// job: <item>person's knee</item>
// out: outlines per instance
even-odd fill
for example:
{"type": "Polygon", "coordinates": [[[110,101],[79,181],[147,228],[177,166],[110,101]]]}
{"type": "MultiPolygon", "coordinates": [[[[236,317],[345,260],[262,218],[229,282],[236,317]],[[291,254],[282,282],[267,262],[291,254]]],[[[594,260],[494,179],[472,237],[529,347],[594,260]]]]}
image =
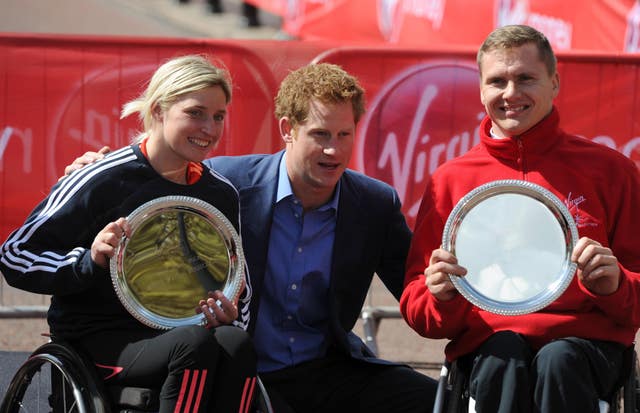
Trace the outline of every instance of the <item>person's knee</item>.
{"type": "Polygon", "coordinates": [[[200,349],[209,347],[216,342],[215,336],[208,330],[200,326],[194,325],[183,327],[188,334],[186,340],[188,340],[194,348],[200,349]]]}
{"type": "MultiPolygon", "coordinates": [[[[475,353],[463,359],[460,367],[469,371],[469,392],[481,406],[492,406],[496,403],[507,403],[511,405],[518,405],[523,404],[520,399],[509,396],[511,394],[526,393],[529,388],[529,365],[532,355],[531,347],[522,336],[511,331],[501,331],[493,335],[482,344],[475,353]]],[[[494,407],[488,407],[490,411],[494,407]]]]}
{"type": "Polygon", "coordinates": [[[522,336],[511,331],[500,331],[495,333],[484,342],[478,349],[477,354],[484,356],[492,356],[505,361],[512,359],[527,359],[531,353],[530,346],[522,336]]]}
{"type": "Polygon", "coordinates": [[[434,405],[435,400],[438,386],[438,382],[432,378],[419,373],[417,371],[413,371],[413,375],[417,376],[414,379],[416,384],[419,388],[423,389],[420,393],[420,400],[423,405],[429,407],[429,411],[431,411],[434,405]]]}
{"type": "Polygon", "coordinates": [[[355,410],[373,412],[394,412],[411,413],[431,411],[434,404],[437,387],[437,381],[406,366],[375,366],[377,372],[357,396],[349,401],[356,402],[355,410]]]}
{"type": "Polygon", "coordinates": [[[219,344],[230,356],[235,357],[241,356],[246,357],[255,357],[255,350],[250,335],[245,331],[237,327],[229,326],[220,326],[215,329],[215,337],[219,344]]]}
{"type": "Polygon", "coordinates": [[[404,388],[413,392],[413,398],[419,402],[419,405],[426,406],[432,406],[435,399],[438,383],[436,380],[417,371],[407,367],[401,367],[397,369],[398,373],[394,380],[395,383],[402,382],[404,388]]]}
{"type": "Polygon", "coordinates": [[[485,341],[472,356],[468,356],[461,359],[459,366],[470,371],[472,377],[476,380],[494,380],[494,376],[501,377],[509,371],[513,374],[522,374],[521,370],[527,370],[531,359],[531,351],[530,347],[523,337],[511,331],[501,331],[494,334],[485,341]]]}
{"type": "Polygon", "coordinates": [[[253,342],[249,334],[240,328],[232,326],[220,326],[215,329],[215,337],[222,351],[226,357],[234,361],[237,366],[244,366],[243,369],[247,371],[255,371],[257,362],[257,356],[253,342]]]}
{"type": "Polygon", "coordinates": [[[176,341],[176,352],[180,354],[182,358],[187,358],[195,361],[199,363],[211,363],[218,359],[219,348],[214,335],[211,331],[196,325],[190,325],[192,326],[177,327],[174,332],[179,337],[176,341]]]}
{"type": "Polygon", "coordinates": [[[576,349],[570,341],[564,340],[557,340],[549,343],[542,347],[537,353],[533,360],[531,369],[534,374],[539,377],[549,376],[564,377],[571,376],[584,377],[588,372],[588,362],[581,357],[582,353],[576,349]]]}

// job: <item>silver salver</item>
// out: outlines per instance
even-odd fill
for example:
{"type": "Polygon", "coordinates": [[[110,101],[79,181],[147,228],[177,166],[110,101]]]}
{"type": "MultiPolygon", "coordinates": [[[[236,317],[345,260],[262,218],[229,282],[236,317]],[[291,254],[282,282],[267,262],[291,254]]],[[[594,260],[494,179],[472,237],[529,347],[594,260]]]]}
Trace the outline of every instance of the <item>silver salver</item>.
{"type": "Polygon", "coordinates": [[[204,323],[204,316],[195,312],[199,300],[207,298],[207,291],[220,290],[230,300],[236,299],[241,291],[245,277],[245,260],[239,235],[228,219],[215,207],[199,199],[185,196],[164,196],[145,203],[130,214],[127,219],[131,227],[130,237],[123,237],[110,264],[111,278],[116,292],[123,305],[134,317],[147,326],[158,329],[170,329],[181,325],[200,324],[204,323]]]}
{"type": "Polygon", "coordinates": [[[456,255],[459,264],[467,269],[467,275],[462,277],[450,275],[451,280],[458,291],[473,304],[487,311],[505,315],[520,315],[537,311],[547,306],[562,294],[570,284],[576,270],[576,264],[570,261],[571,253],[578,239],[577,227],[567,207],[550,191],[536,184],[519,180],[500,180],[487,183],[474,189],[459,201],[449,216],[443,232],[442,247],[456,255]]]}

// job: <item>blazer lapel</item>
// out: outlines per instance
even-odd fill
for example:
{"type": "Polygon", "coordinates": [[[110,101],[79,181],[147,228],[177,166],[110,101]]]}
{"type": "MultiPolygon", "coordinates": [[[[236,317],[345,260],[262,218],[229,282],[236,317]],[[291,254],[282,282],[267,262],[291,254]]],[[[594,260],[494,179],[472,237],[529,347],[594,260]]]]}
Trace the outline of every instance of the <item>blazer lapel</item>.
{"type": "Polygon", "coordinates": [[[278,166],[282,153],[266,156],[251,172],[251,184],[239,190],[240,197],[243,245],[245,246],[245,253],[254,294],[251,306],[253,315],[252,320],[256,320],[259,301],[259,294],[261,290],[265,274],[269,243],[269,238],[278,179],[278,166]]]}
{"type": "MultiPolygon", "coordinates": [[[[242,226],[243,244],[248,247],[245,252],[251,273],[262,277],[265,269],[267,253],[269,241],[269,234],[272,220],[273,204],[273,196],[275,189],[275,185],[262,185],[264,186],[254,187],[240,191],[242,226]]],[[[262,281],[254,279],[254,281],[262,281]]]]}
{"type": "Polygon", "coordinates": [[[331,277],[330,285],[333,291],[338,283],[351,282],[343,278],[349,277],[354,267],[354,261],[363,256],[362,249],[366,248],[367,243],[364,237],[367,232],[360,228],[366,224],[363,216],[363,212],[359,195],[350,183],[347,170],[341,179],[341,188],[332,258],[331,277]]]}

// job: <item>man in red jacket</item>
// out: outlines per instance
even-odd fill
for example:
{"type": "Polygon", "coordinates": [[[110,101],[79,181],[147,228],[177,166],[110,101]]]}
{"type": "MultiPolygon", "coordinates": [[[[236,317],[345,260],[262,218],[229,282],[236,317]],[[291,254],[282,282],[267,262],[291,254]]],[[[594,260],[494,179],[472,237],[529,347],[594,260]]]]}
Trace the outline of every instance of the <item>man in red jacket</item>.
{"type": "Polygon", "coordinates": [[[640,176],[634,163],[614,150],[562,131],[558,112],[553,103],[560,86],[555,57],[546,37],[531,27],[518,25],[499,28],[489,35],[478,52],[481,98],[488,115],[481,123],[481,143],[464,155],[442,165],[433,175],[425,190],[407,263],[406,286],[401,299],[401,311],[412,328],[425,337],[451,339],[445,351],[449,360],[464,358],[470,365],[469,391],[478,412],[597,412],[598,400],[614,390],[622,368],[624,350],[632,344],[640,321],[640,215],[636,211],[640,202],[640,176]],[[454,205],[471,190],[493,180],[518,179],[544,186],[569,206],[581,236],[570,257],[577,265],[576,275],[564,293],[550,305],[536,312],[519,316],[498,315],[475,306],[458,293],[448,275],[464,276],[467,272],[454,255],[440,247],[444,224],[454,205]]]}

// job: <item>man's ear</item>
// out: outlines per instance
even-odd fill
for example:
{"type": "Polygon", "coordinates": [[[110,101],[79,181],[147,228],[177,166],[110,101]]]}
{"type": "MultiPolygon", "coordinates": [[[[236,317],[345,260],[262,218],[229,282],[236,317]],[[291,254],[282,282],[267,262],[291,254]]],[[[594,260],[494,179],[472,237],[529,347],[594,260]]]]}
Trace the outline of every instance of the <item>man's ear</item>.
{"type": "Polygon", "coordinates": [[[288,144],[293,142],[293,136],[294,130],[293,126],[287,117],[279,118],[279,130],[282,138],[284,142],[288,144]]]}
{"type": "Polygon", "coordinates": [[[552,79],[553,90],[554,98],[558,95],[560,87],[560,81],[559,74],[556,72],[552,79]]]}

